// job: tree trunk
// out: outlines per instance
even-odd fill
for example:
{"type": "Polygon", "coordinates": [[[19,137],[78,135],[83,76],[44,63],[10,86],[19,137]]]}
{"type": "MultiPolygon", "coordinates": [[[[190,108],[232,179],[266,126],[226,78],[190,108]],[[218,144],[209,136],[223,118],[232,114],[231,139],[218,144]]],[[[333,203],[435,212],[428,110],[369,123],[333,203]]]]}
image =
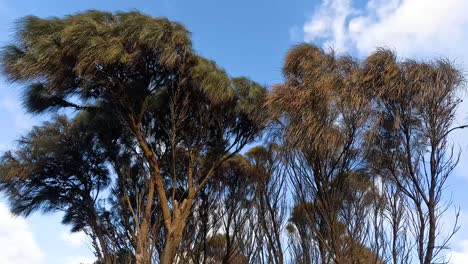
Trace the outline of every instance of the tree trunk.
{"type": "Polygon", "coordinates": [[[183,201],[180,205],[176,202],[175,202],[173,210],[173,221],[165,226],[167,231],[165,244],[160,259],[160,264],[173,264],[176,256],[178,248],[182,240],[187,220],[190,213],[193,202],[193,199],[189,198],[183,201]]]}
{"type": "Polygon", "coordinates": [[[178,234],[173,233],[169,233],[167,234],[165,244],[160,261],[161,264],[171,264],[173,263],[177,253],[177,250],[182,239],[182,233],[178,234]]]}
{"type": "Polygon", "coordinates": [[[96,225],[96,235],[98,239],[99,243],[101,247],[103,258],[104,263],[109,264],[111,263],[111,259],[112,257],[109,253],[109,249],[108,251],[107,245],[104,239],[104,235],[102,231],[101,227],[96,225]]]}
{"type": "Polygon", "coordinates": [[[432,201],[431,202],[428,207],[429,213],[428,218],[429,216],[429,227],[428,236],[427,241],[428,239],[426,250],[425,260],[424,263],[427,264],[431,264],[433,260],[434,250],[435,246],[436,232],[437,222],[436,224],[435,207],[432,201]]]}
{"type": "Polygon", "coordinates": [[[148,224],[146,220],[147,219],[143,219],[137,238],[136,255],[136,264],[151,264],[151,256],[149,256],[148,249],[148,224]]]}
{"type": "Polygon", "coordinates": [[[161,264],[172,264],[176,256],[177,252],[177,250],[182,240],[186,222],[186,218],[180,218],[172,227],[172,231],[169,231],[166,236],[166,239],[164,247],[160,261],[161,264]]]}

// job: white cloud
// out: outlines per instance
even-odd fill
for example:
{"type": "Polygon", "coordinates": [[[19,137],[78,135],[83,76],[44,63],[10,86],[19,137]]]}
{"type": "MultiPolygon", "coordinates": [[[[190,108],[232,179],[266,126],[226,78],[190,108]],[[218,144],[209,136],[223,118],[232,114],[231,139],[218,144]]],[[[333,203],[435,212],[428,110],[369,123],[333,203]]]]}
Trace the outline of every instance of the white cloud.
{"type": "Polygon", "coordinates": [[[91,253],[87,247],[89,246],[89,241],[87,235],[83,231],[77,232],[72,233],[68,231],[63,231],[60,235],[60,239],[65,242],[69,247],[73,249],[75,254],[79,251],[83,252],[77,256],[69,256],[64,258],[60,263],[71,264],[91,264],[95,262],[96,258],[90,254],[86,253],[91,253]]]}
{"type": "Polygon", "coordinates": [[[35,123],[35,122],[31,115],[26,114],[23,110],[19,101],[14,97],[8,96],[4,96],[0,102],[0,109],[5,111],[14,118],[14,125],[17,133],[22,133],[30,129],[35,123]]]}
{"type": "Polygon", "coordinates": [[[11,144],[10,144],[0,143],[0,154],[6,151],[14,149],[13,148],[11,144]]]}
{"type": "Polygon", "coordinates": [[[324,42],[324,46],[332,46],[337,50],[342,51],[346,51],[346,38],[348,38],[345,25],[346,25],[348,17],[352,15],[354,12],[351,6],[351,0],[325,0],[312,17],[303,27],[305,41],[311,41],[320,40],[324,42]]]}
{"type": "Polygon", "coordinates": [[[84,232],[80,231],[81,232],[73,232],[75,233],[67,232],[63,232],[60,237],[61,237],[62,240],[66,242],[73,247],[78,248],[83,246],[86,244],[87,238],[86,234],[84,232]]]}
{"type": "Polygon", "coordinates": [[[9,212],[8,208],[2,203],[0,203],[0,263],[5,264],[40,264],[45,263],[45,256],[37,244],[32,233],[23,217],[13,217],[9,212]]]}
{"type": "Polygon", "coordinates": [[[401,56],[415,56],[419,57],[436,54],[448,56],[452,59],[462,60],[461,63],[468,62],[468,54],[465,50],[465,45],[468,41],[468,18],[465,14],[468,9],[468,0],[368,0],[366,4],[360,7],[351,0],[324,0],[303,27],[305,41],[321,41],[326,48],[330,46],[341,52],[356,52],[360,55],[366,55],[377,47],[387,47],[397,50],[401,56]]]}
{"type": "Polygon", "coordinates": [[[464,264],[467,262],[468,258],[468,240],[463,240],[457,250],[452,251],[450,255],[450,264],[464,264]]]}

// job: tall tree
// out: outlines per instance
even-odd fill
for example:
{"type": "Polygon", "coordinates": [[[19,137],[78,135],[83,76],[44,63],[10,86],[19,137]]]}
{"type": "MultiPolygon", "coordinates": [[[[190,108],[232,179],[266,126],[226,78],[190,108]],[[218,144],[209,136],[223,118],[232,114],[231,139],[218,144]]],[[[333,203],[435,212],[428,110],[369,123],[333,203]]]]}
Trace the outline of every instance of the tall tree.
{"type": "MultiPolygon", "coordinates": [[[[415,234],[417,257],[420,263],[426,264],[443,259],[441,254],[453,232],[445,238],[440,238],[440,219],[447,209],[442,196],[446,181],[459,161],[457,154],[447,137],[452,131],[466,126],[452,127],[456,109],[460,101],[457,92],[463,81],[460,71],[446,60],[419,62],[412,60],[398,60],[395,54],[387,50],[378,50],[362,61],[328,52],[309,44],[302,44],[291,49],[286,58],[283,70],[285,82],[275,87],[268,96],[267,105],[273,117],[280,126],[280,139],[287,145],[286,162],[294,186],[297,204],[293,219],[303,219],[295,227],[303,233],[311,231],[311,235],[303,236],[297,249],[302,248],[302,254],[307,254],[316,244],[319,259],[305,258],[301,261],[327,263],[331,261],[341,263],[351,260],[349,253],[355,245],[369,246],[374,252],[374,262],[378,263],[390,246],[392,252],[390,258],[394,263],[407,263],[410,258],[407,234],[410,230],[415,234]],[[392,230],[389,240],[381,242],[386,232],[380,226],[387,220],[392,230]],[[360,188],[354,189],[353,184],[359,183],[360,188]]],[[[295,231],[292,225],[288,230],[295,231]]]]}
{"type": "Polygon", "coordinates": [[[444,261],[444,256],[440,254],[446,247],[449,239],[458,228],[456,223],[453,230],[446,238],[440,237],[441,217],[447,209],[443,196],[447,178],[451,175],[459,160],[459,152],[455,151],[448,139],[449,133],[456,129],[466,128],[466,126],[453,127],[456,109],[460,101],[458,90],[463,83],[463,76],[449,61],[441,60],[426,62],[419,62],[412,60],[399,61],[395,54],[386,50],[380,50],[368,57],[363,66],[363,82],[366,87],[375,90],[377,110],[379,117],[371,146],[371,160],[378,173],[403,194],[408,203],[413,225],[412,230],[415,237],[418,261],[422,264],[444,261]]]}
{"type": "Polygon", "coordinates": [[[283,67],[284,81],[267,92],[264,87],[244,77],[231,78],[214,62],[197,55],[192,48],[188,31],[181,25],[163,18],[153,18],[137,12],[114,13],[88,11],[60,18],[43,19],[31,16],[20,20],[11,45],[3,47],[0,58],[3,72],[10,81],[21,84],[26,109],[33,114],[52,113],[51,118],[20,139],[16,149],[7,152],[0,158],[0,191],[6,195],[13,213],[26,216],[36,211],[64,213],[63,223],[71,226],[72,231],[83,231],[89,236],[98,263],[181,263],[283,263],[290,259],[298,263],[347,264],[382,263],[407,264],[416,258],[422,264],[444,261],[442,253],[457,227],[446,237],[440,237],[442,218],[448,207],[443,196],[446,181],[458,163],[458,153],[448,139],[450,132],[466,126],[452,127],[459,100],[457,92],[463,83],[462,75],[450,62],[443,60],[424,62],[401,60],[389,50],[378,50],[363,60],[338,55],[309,44],[296,45],[288,53],[283,67]],[[241,150],[261,133],[268,120],[272,126],[267,143],[240,154],[241,150]],[[64,109],[72,109],[67,116],[53,114],[64,109]],[[289,236],[289,245],[285,245],[285,235],[289,236]]]}
{"type": "Polygon", "coordinates": [[[90,11],[61,18],[43,19],[31,16],[19,21],[13,44],[3,48],[2,63],[4,73],[12,81],[24,84],[25,104],[29,112],[38,113],[69,107],[79,112],[90,111],[106,111],[111,113],[114,120],[128,133],[143,157],[148,174],[142,175],[145,188],[140,194],[140,198],[132,209],[133,214],[135,253],[136,263],[150,263],[154,246],[150,243],[154,228],[158,224],[153,215],[160,211],[164,227],[164,247],[161,251],[160,263],[172,263],[180,243],[195,199],[222,163],[234,155],[260,132],[262,119],[261,108],[265,88],[244,78],[231,79],[213,62],[196,55],[192,49],[188,32],[183,26],[163,18],[153,18],[136,12],[114,13],[90,11]],[[155,200],[160,207],[155,210],[155,200]],[[176,166],[182,162],[185,166],[176,166]]]}
{"type": "Polygon", "coordinates": [[[72,231],[84,231],[94,239],[95,251],[98,259],[108,260],[110,256],[110,250],[105,233],[105,228],[100,216],[103,210],[99,203],[100,194],[110,183],[109,171],[105,165],[106,157],[94,134],[88,133],[78,122],[70,122],[64,117],[58,117],[42,126],[34,128],[27,136],[20,139],[17,150],[13,152],[8,152],[3,155],[0,168],[1,177],[0,188],[9,198],[12,212],[26,216],[35,211],[60,211],[64,212],[63,223],[71,225],[72,231]]]}
{"type": "Polygon", "coordinates": [[[264,240],[265,262],[268,263],[283,264],[285,260],[282,240],[287,208],[287,196],[286,175],[284,172],[284,167],[281,163],[281,159],[280,155],[281,151],[280,146],[274,143],[271,143],[266,146],[257,146],[250,149],[246,154],[249,161],[249,168],[252,180],[254,184],[255,192],[254,200],[256,209],[256,222],[260,223],[259,236],[264,240]]]}
{"type": "MultiPolygon", "coordinates": [[[[359,83],[359,62],[349,57],[338,57],[332,52],[328,53],[312,45],[304,44],[295,47],[289,51],[283,67],[284,83],[275,87],[268,96],[267,102],[270,112],[282,125],[282,140],[287,148],[286,160],[298,203],[304,205],[302,212],[306,214],[309,222],[308,228],[312,228],[317,245],[321,263],[337,262],[341,263],[350,258],[344,249],[353,246],[354,241],[359,242],[365,237],[363,232],[351,229],[362,227],[363,215],[358,206],[348,210],[361,213],[352,219],[346,219],[344,207],[350,182],[358,182],[360,178],[365,178],[365,158],[362,151],[358,151],[365,141],[366,130],[371,114],[371,95],[367,93],[359,83]],[[342,239],[343,235],[352,236],[348,243],[342,239]]],[[[349,202],[350,207],[356,205],[349,202]]]]}

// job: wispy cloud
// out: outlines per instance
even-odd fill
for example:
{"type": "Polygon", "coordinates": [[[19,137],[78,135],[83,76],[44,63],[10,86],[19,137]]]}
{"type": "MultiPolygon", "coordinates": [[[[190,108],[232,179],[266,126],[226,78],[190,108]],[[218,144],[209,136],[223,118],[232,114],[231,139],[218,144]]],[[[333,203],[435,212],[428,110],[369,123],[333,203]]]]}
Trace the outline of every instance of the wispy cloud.
{"type": "Polygon", "coordinates": [[[0,263],[9,264],[40,264],[45,263],[45,256],[41,249],[37,244],[31,231],[24,218],[12,216],[6,206],[0,202],[0,263]]]}
{"type": "Polygon", "coordinates": [[[61,239],[65,242],[69,244],[71,246],[76,248],[81,247],[85,245],[87,241],[87,237],[85,233],[81,231],[79,232],[73,232],[75,233],[67,232],[63,232],[61,235],[61,239]]]}
{"type": "Polygon", "coordinates": [[[350,37],[347,29],[347,19],[354,13],[351,0],[326,0],[317,9],[310,19],[303,27],[305,41],[322,41],[324,46],[331,46],[340,51],[347,51],[347,39],[350,37]]]}
{"type": "Polygon", "coordinates": [[[460,242],[459,245],[456,250],[453,250],[450,255],[450,263],[453,264],[463,264],[467,263],[468,257],[468,240],[464,240],[460,242]]]}
{"type": "Polygon", "coordinates": [[[21,106],[21,104],[17,98],[10,96],[6,96],[0,99],[0,109],[6,112],[8,117],[13,118],[14,123],[14,127],[17,133],[23,133],[31,128],[36,122],[34,118],[30,115],[25,113],[21,106]]]}
{"type": "Polygon", "coordinates": [[[463,59],[466,63],[468,56],[464,44],[468,43],[468,18],[465,14],[468,9],[468,1],[464,0],[369,0],[364,5],[358,6],[356,2],[351,0],[324,0],[317,8],[313,14],[303,27],[305,41],[314,41],[321,42],[326,48],[330,46],[341,52],[356,52],[361,55],[365,55],[377,47],[387,47],[397,50],[401,56],[421,56],[432,54],[446,55],[454,59],[463,59]]]}

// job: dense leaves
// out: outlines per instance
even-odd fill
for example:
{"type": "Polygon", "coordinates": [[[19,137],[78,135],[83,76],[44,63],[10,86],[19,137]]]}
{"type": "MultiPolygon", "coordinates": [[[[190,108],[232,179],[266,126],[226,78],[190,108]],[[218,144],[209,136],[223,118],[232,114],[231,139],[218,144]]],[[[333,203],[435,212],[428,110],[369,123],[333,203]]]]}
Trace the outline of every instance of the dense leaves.
{"type": "MultiPolygon", "coordinates": [[[[126,214],[121,220],[130,234],[131,242],[138,263],[148,263],[158,255],[154,245],[161,232],[166,237],[160,258],[163,263],[172,263],[185,230],[185,225],[195,199],[221,164],[254,138],[262,127],[264,118],[261,105],[265,92],[264,87],[244,78],[232,79],[213,62],[199,56],[192,50],[188,31],[181,25],[163,18],[153,18],[137,12],[110,13],[97,11],[90,11],[61,18],[47,18],[27,17],[18,21],[14,44],[3,48],[2,63],[5,76],[12,81],[24,84],[24,104],[30,112],[39,113],[67,108],[74,108],[78,119],[94,123],[82,133],[98,134],[99,143],[89,142],[92,146],[103,145],[103,160],[97,165],[103,167],[112,166],[116,178],[112,187],[113,200],[126,214]],[[162,214],[155,218],[152,213],[157,206],[162,214]],[[164,231],[153,227],[164,225],[164,231]],[[129,180],[137,175],[142,178],[129,180]]],[[[11,160],[22,165],[26,162],[16,157],[22,153],[12,154],[11,160]]],[[[104,261],[108,261],[118,253],[103,252],[104,261]]],[[[6,168],[7,174],[13,178],[22,176],[6,168]]],[[[46,161],[66,164],[66,159],[46,161]]],[[[72,148],[80,155],[88,156],[76,148],[72,148]]],[[[44,148],[45,155],[55,149],[44,148]]],[[[37,148],[35,140],[29,148],[37,148]]],[[[53,191],[62,195],[64,190],[53,191]]],[[[46,170],[47,177],[54,177],[46,170]]],[[[100,248],[106,243],[103,238],[100,248]]],[[[86,166],[77,162],[79,167],[86,166]]]]}
{"type": "Polygon", "coordinates": [[[21,85],[25,107],[30,113],[45,114],[51,118],[19,139],[17,148],[4,153],[0,161],[0,191],[6,195],[13,213],[26,216],[34,212],[63,212],[63,223],[88,235],[98,263],[239,263],[322,263],[353,264],[410,263],[415,260],[422,264],[444,261],[443,252],[457,227],[445,237],[441,237],[441,218],[447,208],[444,198],[445,183],[458,162],[457,152],[446,138],[453,130],[466,127],[452,127],[459,99],[457,90],[464,83],[461,73],[446,60],[423,62],[399,59],[391,50],[379,49],[363,60],[336,54],[309,44],[296,45],[287,54],[283,68],[284,82],[267,91],[263,86],[244,77],[232,78],[214,62],[200,56],[192,49],[189,32],[179,23],[134,12],[89,11],[60,18],[25,17],[18,22],[13,42],[2,49],[1,64],[5,78],[21,85]],[[263,144],[246,150],[246,146],[261,136],[264,131],[268,132],[263,144]],[[57,115],[65,109],[73,109],[67,116],[57,115]]]}

